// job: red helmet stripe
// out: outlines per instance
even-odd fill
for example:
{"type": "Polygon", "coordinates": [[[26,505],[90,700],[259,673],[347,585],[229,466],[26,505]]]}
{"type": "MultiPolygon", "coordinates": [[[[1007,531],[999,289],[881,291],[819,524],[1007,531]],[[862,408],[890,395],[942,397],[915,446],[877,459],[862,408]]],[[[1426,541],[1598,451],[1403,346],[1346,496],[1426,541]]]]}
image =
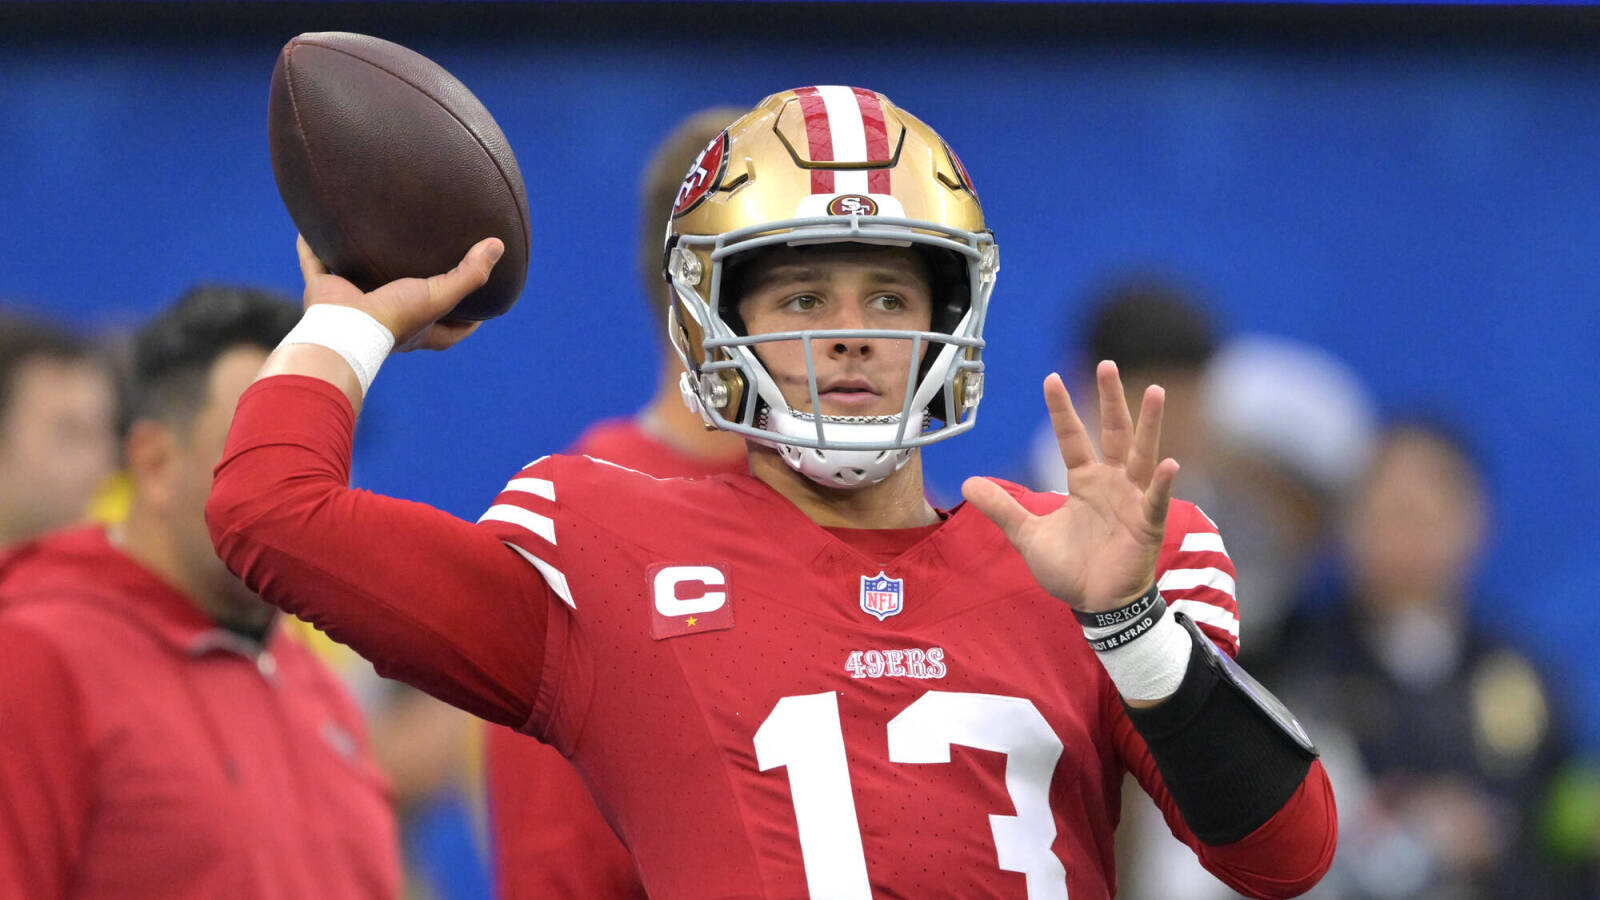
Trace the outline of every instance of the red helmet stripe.
{"type": "MultiPolygon", "coordinates": [[[[873,160],[888,159],[890,152],[888,134],[885,116],[881,101],[875,92],[860,88],[851,88],[861,112],[865,134],[868,159],[873,160]]],[[[891,193],[890,168],[871,169],[868,176],[868,188],[870,193],[891,193]]]]}
{"type": "MultiPolygon", "coordinates": [[[[796,94],[800,101],[806,127],[810,159],[814,161],[830,161],[834,159],[831,127],[825,103],[818,90],[815,86],[796,89],[796,94]]],[[[834,176],[832,170],[812,169],[811,182],[813,194],[834,192],[834,176]]]]}

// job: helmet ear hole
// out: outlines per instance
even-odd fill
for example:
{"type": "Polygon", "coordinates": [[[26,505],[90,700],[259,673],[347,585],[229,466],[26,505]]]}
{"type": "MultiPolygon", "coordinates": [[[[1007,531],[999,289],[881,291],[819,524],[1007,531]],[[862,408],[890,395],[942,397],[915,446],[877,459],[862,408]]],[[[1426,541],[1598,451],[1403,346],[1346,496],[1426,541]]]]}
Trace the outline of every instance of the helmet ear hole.
{"type": "Polygon", "coordinates": [[[720,288],[717,300],[717,313],[735,334],[746,336],[749,332],[738,309],[744,294],[748,274],[752,269],[751,263],[764,254],[762,250],[743,252],[723,262],[720,288]]]}
{"type": "Polygon", "coordinates": [[[971,301],[971,286],[969,282],[969,268],[966,259],[955,252],[918,243],[912,247],[922,259],[928,273],[934,294],[930,330],[951,334],[966,313],[971,301]]]}
{"type": "MultiPolygon", "coordinates": [[[[958,254],[945,249],[915,244],[915,249],[921,256],[929,274],[934,293],[930,330],[953,335],[970,308],[973,294],[972,280],[974,276],[967,260],[958,254]]],[[[927,407],[933,418],[948,424],[959,420],[960,410],[950,410],[941,391],[927,407]]],[[[930,350],[924,358],[919,368],[917,376],[919,383],[928,375],[938,354],[930,350]]]]}

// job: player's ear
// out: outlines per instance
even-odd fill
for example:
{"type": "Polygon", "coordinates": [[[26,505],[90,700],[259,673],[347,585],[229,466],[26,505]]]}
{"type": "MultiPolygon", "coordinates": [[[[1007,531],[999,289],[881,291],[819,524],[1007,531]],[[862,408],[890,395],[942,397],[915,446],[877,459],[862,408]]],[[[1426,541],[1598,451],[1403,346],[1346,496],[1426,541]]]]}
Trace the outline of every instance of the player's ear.
{"type": "Polygon", "coordinates": [[[137,501],[160,508],[166,507],[172,500],[179,456],[178,438],[168,426],[154,419],[143,419],[134,422],[129,428],[124,443],[124,454],[137,501]]]}

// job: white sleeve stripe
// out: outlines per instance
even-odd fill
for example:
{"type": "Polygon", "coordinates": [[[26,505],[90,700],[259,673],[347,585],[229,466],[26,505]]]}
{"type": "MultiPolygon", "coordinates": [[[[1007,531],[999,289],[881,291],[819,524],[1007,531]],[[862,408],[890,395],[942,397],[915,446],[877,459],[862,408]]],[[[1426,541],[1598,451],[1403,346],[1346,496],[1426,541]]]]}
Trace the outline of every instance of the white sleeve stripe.
{"type": "Polygon", "coordinates": [[[532,494],[554,502],[555,496],[553,482],[547,479],[526,477],[519,477],[508,482],[503,492],[516,492],[532,494]]]}
{"type": "Polygon", "coordinates": [[[563,573],[548,563],[536,557],[521,547],[509,542],[504,542],[509,547],[518,553],[538,571],[553,591],[572,609],[576,609],[569,585],[563,573]]]}
{"type": "Polygon", "coordinates": [[[1209,551],[1227,554],[1220,534],[1212,532],[1192,532],[1185,535],[1180,548],[1180,552],[1198,552],[1209,551]]]}
{"type": "Polygon", "coordinates": [[[1158,588],[1163,591],[1182,591],[1200,587],[1208,587],[1234,597],[1235,593],[1235,582],[1233,578],[1218,568],[1191,568],[1189,569],[1170,569],[1163,573],[1158,582],[1158,588]]]}
{"type": "Polygon", "coordinates": [[[1226,630],[1237,641],[1239,637],[1239,622],[1236,616],[1221,608],[1205,602],[1193,600],[1176,600],[1168,603],[1169,611],[1185,613],[1198,624],[1203,624],[1226,630]]]}
{"type": "Polygon", "coordinates": [[[494,521],[510,524],[523,528],[537,535],[553,545],[557,544],[553,519],[511,504],[494,504],[480,517],[479,522],[494,521]]]}

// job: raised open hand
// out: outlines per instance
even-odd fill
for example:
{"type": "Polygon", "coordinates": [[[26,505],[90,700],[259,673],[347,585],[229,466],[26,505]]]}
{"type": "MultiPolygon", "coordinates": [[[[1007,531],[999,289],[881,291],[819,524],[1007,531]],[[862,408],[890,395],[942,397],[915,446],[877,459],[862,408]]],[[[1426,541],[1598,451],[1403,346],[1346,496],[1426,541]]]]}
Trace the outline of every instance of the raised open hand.
{"type": "Polygon", "coordinates": [[[1152,385],[1143,396],[1137,427],[1132,420],[1115,363],[1101,361],[1096,372],[1100,403],[1102,460],[1058,375],[1052,373],[1044,382],[1044,397],[1068,474],[1068,497],[1059,509],[1043,517],[1032,514],[998,485],[985,478],[969,478],[963,485],[963,496],[1001,528],[1045,590],[1080,611],[1093,612],[1115,608],[1137,597],[1152,584],[1178,463],[1157,456],[1165,391],[1152,385]]]}
{"type": "Polygon", "coordinates": [[[453,270],[427,278],[402,278],[365,293],[348,280],[330,273],[301,236],[297,242],[300,265],[305,282],[304,306],[326,303],[360,309],[387,327],[395,339],[394,352],[421,349],[444,350],[472,334],[481,323],[440,320],[463,299],[485,283],[505,247],[498,238],[488,238],[473,246],[453,270]]]}

